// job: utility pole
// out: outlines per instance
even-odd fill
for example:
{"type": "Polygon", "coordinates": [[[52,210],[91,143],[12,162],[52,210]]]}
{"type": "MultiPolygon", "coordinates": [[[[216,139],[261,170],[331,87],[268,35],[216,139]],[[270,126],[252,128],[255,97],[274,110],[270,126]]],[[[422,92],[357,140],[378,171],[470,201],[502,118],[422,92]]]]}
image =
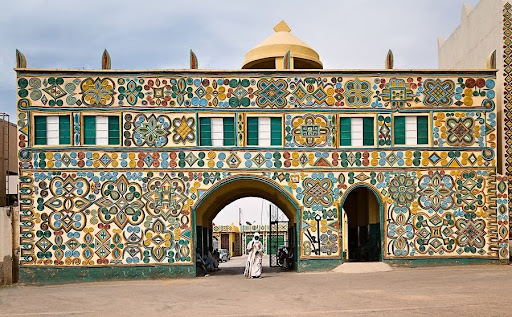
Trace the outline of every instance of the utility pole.
{"type": "Polygon", "coordinates": [[[263,204],[264,206],[264,201],[262,198],[262,202],[261,200],[262,206],[260,216],[260,225],[263,225],[263,221],[262,220],[264,211],[263,204]]]}
{"type": "Polygon", "coordinates": [[[239,218],[238,216],[239,220],[239,226],[241,229],[241,216],[242,210],[239,206],[239,218]]]}

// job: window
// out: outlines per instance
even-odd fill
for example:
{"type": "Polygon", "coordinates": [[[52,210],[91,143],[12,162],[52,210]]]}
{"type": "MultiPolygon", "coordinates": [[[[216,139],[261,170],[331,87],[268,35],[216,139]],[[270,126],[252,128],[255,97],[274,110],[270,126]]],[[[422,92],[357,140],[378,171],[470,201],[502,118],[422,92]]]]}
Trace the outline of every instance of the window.
{"type": "Polygon", "coordinates": [[[71,145],[71,137],[70,116],[34,116],[34,125],[35,145],[71,145]]]}
{"type": "Polygon", "coordinates": [[[282,117],[247,117],[247,145],[252,146],[282,146],[282,117]]]}
{"type": "Polygon", "coordinates": [[[394,143],[398,145],[427,145],[429,140],[428,131],[428,116],[396,116],[394,119],[394,143]]]}
{"type": "Polygon", "coordinates": [[[199,122],[200,128],[200,137],[199,144],[202,146],[235,146],[236,142],[236,138],[234,118],[228,117],[223,118],[200,118],[199,122]]]}
{"type": "Polygon", "coordinates": [[[34,117],[35,124],[35,145],[46,145],[47,143],[47,118],[42,116],[36,116],[38,117],[34,117]]]}
{"type": "Polygon", "coordinates": [[[83,131],[84,135],[83,142],[84,145],[120,145],[120,125],[118,116],[83,116],[83,131]]]}
{"type": "Polygon", "coordinates": [[[374,146],[374,117],[364,117],[362,118],[340,118],[340,146],[374,146]]]}
{"type": "Polygon", "coordinates": [[[210,146],[212,145],[211,132],[211,118],[200,118],[200,145],[203,146],[210,146]]]}
{"type": "Polygon", "coordinates": [[[108,144],[111,145],[119,145],[120,143],[120,128],[119,117],[115,116],[109,116],[108,119],[108,144]]]}

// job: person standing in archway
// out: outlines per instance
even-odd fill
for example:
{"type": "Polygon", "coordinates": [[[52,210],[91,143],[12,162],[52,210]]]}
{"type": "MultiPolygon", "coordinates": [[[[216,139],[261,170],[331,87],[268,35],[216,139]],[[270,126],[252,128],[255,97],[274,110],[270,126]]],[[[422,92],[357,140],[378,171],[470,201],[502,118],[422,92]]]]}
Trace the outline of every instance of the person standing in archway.
{"type": "Polygon", "coordinates": [[[246,264],[244,275],[247,278],[261,278],[262,271],[262,267],[263,247],[262,242],[259,240],[260,236],[258,232],[256,232],[253,238],[247,246],[247,250],[249,251],[249,255],[246,264]]]}

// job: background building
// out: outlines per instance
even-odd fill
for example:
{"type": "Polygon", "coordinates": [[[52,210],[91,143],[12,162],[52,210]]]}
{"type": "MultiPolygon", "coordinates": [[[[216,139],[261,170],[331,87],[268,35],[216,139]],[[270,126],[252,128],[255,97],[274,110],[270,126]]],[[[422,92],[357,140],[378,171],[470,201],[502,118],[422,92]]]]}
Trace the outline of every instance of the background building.
{"type": "MultiPolygon", "coordinates": [[[[268,254],[269,250],[271,236],[270,227],[269,225],[242,225],[241,228],[232,224],[230,225],[213,225],[213,236],[218,242],[218,244],[214,243],[220,249],[227,249],[230,253],[231,257],[247,254],[247,245],[253,238],[255,232],[259,232],[261,236],[260,240],[263,244],[264,252],[268,254]]],[[[274,238],[273,245],[278,246],[289,246],[288,230],[287,225],[281,224],[280,229],[274,238]]]]}
{"type": "MultiPolygon", "coordinates": [[[[498,172],[507,175],[509,185],[512,180],[512,45],[511,6],[509,2],[502,0],[481,0],[474,9],[468,4],[464,4],[462,8],[460,25],[447,39],[439,38],[438,43],[439,69],[483,69],[489,67],[498,69],[496,77],[495,98],[497,113],[497,148],[498,172]]],[[[508,194],[509,198],[511,193],[510,185],[508,194]]],[[[508,209],[512,208],[510,200],[508,209]]]]}
{"type": "Polygon", "coordinates": [[[10,284],[17,281],[18,267],[17,249],[19,246],[19,228],[17,205],[18,170],[17,143],[17,126],[9,121],[9,115],[5,114],[0,114],[0,284],[10,284]]]}

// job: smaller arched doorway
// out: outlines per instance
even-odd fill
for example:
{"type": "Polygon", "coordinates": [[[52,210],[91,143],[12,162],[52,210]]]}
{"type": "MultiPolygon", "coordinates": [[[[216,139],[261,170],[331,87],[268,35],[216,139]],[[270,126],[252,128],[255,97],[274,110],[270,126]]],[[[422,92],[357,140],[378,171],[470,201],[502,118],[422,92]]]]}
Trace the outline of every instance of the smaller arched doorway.
{"type": "Polygon", "coordinates": [[[378,261],[382,260],[382,231],[381,220],[382,206],[380,200],[372,190],[365,186],[358,186],[351,189],[346,195],[342,203],[343,215],[343,228],[344,252],[345,261],[358,261],[362,262],[369,261],[378,261]]]}

